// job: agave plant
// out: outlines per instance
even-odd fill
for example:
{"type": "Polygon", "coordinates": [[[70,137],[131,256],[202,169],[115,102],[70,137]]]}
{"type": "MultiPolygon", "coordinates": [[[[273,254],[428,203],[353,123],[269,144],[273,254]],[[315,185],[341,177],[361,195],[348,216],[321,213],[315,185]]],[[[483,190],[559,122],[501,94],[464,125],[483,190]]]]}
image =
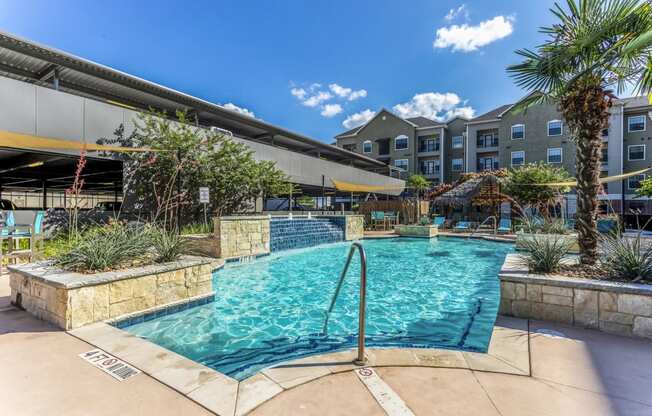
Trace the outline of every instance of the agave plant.
{"type": "Polygon", "coordinates": [[[618,233],[612,233],[601,238],[604,255],[601,261],[603,269],[613,278],[630,280],[633,282],[652,279],[652,245],[648,244],[646,246],[639,232],[635,237],[628,237],[618,233]]]}
{"type": "Polygon", "coordinates": [[[520,224],[523,232],[533,234],[557,234],[562,235],[570,233],[563,219],[545,218],[527,214],[525,214],[520,216],[520,224]]]}
{"type": "Polygon", "coordinates": [[[162,228],[152,228],[150,232],[152,246],[154,253],[154,261],[157,263],[164,263],[178,260],[186,249],[186,241],[175,231],[169,231],[162,228]]]}
{"type": "Polygon", "coordinates": [[[551,273],[558,270],[562,260],[571,247],[572,243],[569,239],[562,236],[557,236],[552,238],[536,235],[523,241],[523,248],[528,252],[524,255],[527,265],[531,271],[543,273],[551,273]]]}

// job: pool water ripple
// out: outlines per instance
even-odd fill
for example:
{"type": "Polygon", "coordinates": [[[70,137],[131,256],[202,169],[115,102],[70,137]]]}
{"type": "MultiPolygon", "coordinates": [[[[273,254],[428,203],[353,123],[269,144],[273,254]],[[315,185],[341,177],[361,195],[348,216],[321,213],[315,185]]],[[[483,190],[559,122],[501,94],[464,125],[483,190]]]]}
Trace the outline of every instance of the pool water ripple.
{"type": "MultiPolygon", "coordinates": [[[[268,366],[297,357],[357,346],[359,260],[355,257],[329,322],[327,334],[321,333],[327,308],[346,258],[351,243],[336,243],[317,247],[276,253],[242,265],[229,265],[214,274],[215,302],[124,328],[126,330],[235,378],[243,379],[268,366]]],[[[368,260],[368,271],[366,344],[370,346],[395,347],[400,346],[453,348],[471,351],[486,351],[499,305],[499,284],[497,275],[506,254],[512,250],[512,246],[500,243],[451,238],[425,239],[409,239],[363,240],[368,260]]]]}

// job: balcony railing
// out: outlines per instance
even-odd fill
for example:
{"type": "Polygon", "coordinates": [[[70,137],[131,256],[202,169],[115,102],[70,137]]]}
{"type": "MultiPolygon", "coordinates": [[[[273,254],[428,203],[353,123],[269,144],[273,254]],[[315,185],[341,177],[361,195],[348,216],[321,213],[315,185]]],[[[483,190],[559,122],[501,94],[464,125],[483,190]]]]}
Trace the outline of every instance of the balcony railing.
{"type": "Polygon", "coordinates": [[[435,144],[429,143],[420,143],[418,151],[420,153],[431,152],[435,152],[440,151],[440,144],[438,143],[433,143],[435,144]]]}
{"type": "Polygon", "coordinates": [[[479,138],[476,143],[478,149],[489,148],[498,147],[499,143],[499,141],[498,137],[495,137],[491,139],[481,138],[479,138]]]}

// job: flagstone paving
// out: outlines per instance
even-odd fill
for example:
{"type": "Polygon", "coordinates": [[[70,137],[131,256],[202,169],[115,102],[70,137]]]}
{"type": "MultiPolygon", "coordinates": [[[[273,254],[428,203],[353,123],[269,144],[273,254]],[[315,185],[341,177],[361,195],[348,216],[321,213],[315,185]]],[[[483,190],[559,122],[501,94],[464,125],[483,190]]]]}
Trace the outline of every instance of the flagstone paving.
{"type": "MultiPolygon", "coordinates": [[[[471,353],[437,349],[367,349],[368,366],[362,370],[351,363],[356,351],[347,351],[305,358],[276,366],[239,383],[175,354],[104,324],[99,324],[68,333],[33,318],[25,312],[6,307],[0,311],[0,413],[11,415],[202,415],[206,414],[235,415],[497,415],[501,416],[583,414],[591,415],[652,416],[652,342],[544,322],[498,317],[488,354],[471,353]],[[140,369],[141,373],[121,383],[77,356],[97,346],[140,369]]],[[[0,302],[5,278],[0,277],[0,302]]]]}

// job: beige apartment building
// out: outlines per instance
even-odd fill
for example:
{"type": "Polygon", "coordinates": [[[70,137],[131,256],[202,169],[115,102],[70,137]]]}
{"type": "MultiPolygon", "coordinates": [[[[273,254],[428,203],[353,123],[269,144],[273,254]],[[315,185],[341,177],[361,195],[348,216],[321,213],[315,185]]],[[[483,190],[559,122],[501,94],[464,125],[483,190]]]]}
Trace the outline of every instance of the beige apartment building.
{"type": "MultiPolygon", "coordinates": [[[[446,122],[437,122],[424,117],[402,118],[383,108],[373,118],[363,125],[335,136],[337,146],[380,160],[404,172],[406,176],[417,173],[422,174],[434,184],[455,181],[461,173],[514,167],[540,161],[562,167],[575,176],[575,147],[562,117],[553,104],[536,105],[523,112],[514,111],[514,104],[500,106],[473,119],[455,118],[446,122]]],[[[602,176],[613,176],[636,171],[652,166],[652,150],[646,147],[652,144],[652,107],[646,97],[631,97],[615,100],[610,111],[609,127],[603,131],[602,176]]],[[[635,191],[646,174],[641,174],[624,180],[625,208],[639,209],[646,214],[652,214],[652,201],[635,196],[635,191]]],[[[602,195],[605,208],[619,212],[623,194],[623,182],[617,181],[605,185],[606,195],[602,195]]],[[[569,213],[575,212],[575,200],[573,193],[566,196],[569,213]]]]}

